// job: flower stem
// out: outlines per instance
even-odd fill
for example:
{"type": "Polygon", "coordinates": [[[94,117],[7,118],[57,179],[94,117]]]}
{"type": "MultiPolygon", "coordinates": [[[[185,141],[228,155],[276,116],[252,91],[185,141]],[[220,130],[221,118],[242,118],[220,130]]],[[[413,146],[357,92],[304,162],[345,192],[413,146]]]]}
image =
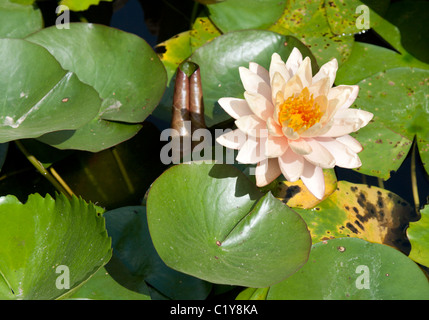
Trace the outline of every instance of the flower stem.
{"type": "Polygon", "coordinates": [[[411,178],[412,190],[416,212],[418,213],[420,206],[419,195],[418,190],[418,186],[416,174],[416,142],[415,140],[412,147],[411,158],[411,178]]]}
{"type": "Polygon", "coordinates": [[[18,139],[14,142],[27,159],[37,170],[41,174],[56,188],[58,192],[63,193],[67,198],[71,199],[71,198],[73,194],[70,189],[65,183],[62,179],[59,181],[45,168],[39,160],[29,153],[27,149],[24,146],[18,139]]]}

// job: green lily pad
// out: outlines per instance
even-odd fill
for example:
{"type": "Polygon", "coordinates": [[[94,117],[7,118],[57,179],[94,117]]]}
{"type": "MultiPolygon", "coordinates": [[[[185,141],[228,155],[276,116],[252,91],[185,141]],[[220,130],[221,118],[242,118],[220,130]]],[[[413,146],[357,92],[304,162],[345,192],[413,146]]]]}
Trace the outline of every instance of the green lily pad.
{"type": "Polygon", "coordinates": [[[91,5],[97,5],[102,1],[112,2],[114,0],[61,0],[59,4],[64,6],[68,6],[69,10],[76,11],[84,11],[88,9],[91,5]]]}
{"type": "Polygon", "coordinates": [[[99,115],[100,119],[133,123],[140,123],[151,113],[158,103],[165,89],[166,77],[164,67],[153,50],[144,40],[137,36],[117,29],[105,26],[87,23],[70,23],[70,29],[59,29],[52,27],[44,29],[28,37],[26,40],[39,44],[48,50],[60,63],[64,69],[75,72],[81,81],[94,87],[104,100],[99,115]]]}
{"type": "Polygon", "coordinates": [[[191,61],[199,65],[201,70],[201,76],[203,89],[206,125],[209,127],[230,119],[230,116],[221,108],[217,102],[221,97],[235,97],[242,98],[244,93],[244,89],[241,84],[239,73],[239,66],[249,67],[249,62],[255,62],[268,69],[270,64],[272,53],[277,52],[286,61],[293,48],[296,47],[300,50],[303,56],[309,56],[312,60],[313,73],[319,69],[313,56],[306,46],[295,38],[290,36],[283,36],[274,32],[262,30],[242,30],[228,33],[218,37],[195,51],[190,58],[191,61]]]}
{"type": "Polygon", "coordinates": [[[110,239],[107,234],[104,223],[104,219],[98,212],[95,206],[75,197],[70,200],[66,199],[64,195],[59,195],[54,199],[48,195],[44,198],[37,194],[29,195],[27,202],[23,205],[16,197],[11,195],[0,198],[0,241],[2,245],[0,249],[0,299],[57,299],[69,294],[85,282],[105,264],[109,261],[111,254],[110,239]]]}
{"type": "Polygon", "coordinates": [[[94,152],[99,152],[109,148],[118,144],[135,136],[143,126],[139,124],[132,124],[109,121],[97,118],[95,118],[83,126],[76,130],[65,130],[47,133],[37,139],[38,140],[62,150],[73,149],[94,152]]]}
{"type": "MultiPolygon", "coordinates": [[[[355,135],[364,146],[377,144],[377,148],[365,148],[359,155],[362,161],[362,167],[358,170],[363,173],[375,175],[384,178],[389,177],[390,171],[395,170],[398,165],[394,159],[404,159],[415,136],[425,139],[428,135],[428,127],[429,109],[427,103],[427,99],[429,95],[429,70],[406,68],[394,68],[367,78],[358,83],[360,90],[358,98],[355,102],[356,106],[374,114],[373,122],[376,126],[371,123],[364,128],[365,140],[361,135],[361,130],[355,135]],[[383,141],[383,134],[388,131],[395,132],[397,140],[401,139],[400,145],[405,146],[403,139],[408,140],[407,148],[398,148],[392,139],[383,141]],[[392,147],[397,152],[393,157],[380,159],[380,155],[392,154],[392,147]],[[373,169],[377,170],[381,173],[376,173],[373,169]],[[384,129],[379,130],[380,126],[384,129]]],[[[423,158],[427,157],[427,149],[423,148],[419,151],[423,158]]],[[[429,164],[425,163],[425,168],[429,173],[429,164]]]]}
{"type": "Polygon", "coordinates": [[[428,231],[429,225],[429,205],[427,205],[420,211],[421,217],[419,221],[411,223],[407,231],[407,235],[411,243],[411,251],[409,257],[415,261],[425,266],[429,267],[429,235],[428,231]]]}
{"type": "Polygon", "coordinates": [[[349,58],[338,70],[336,77],[336,82],[339,84],[355,84],[377,73],[386,71],[393,68],[404,67],[429,68],[429,65],[423,63],[416,59],[410,59],[410,57],[382,47],[366,43],[354,42],[352,53],[349,58]]]}
{"type": "Polygon", "coordinates": [[[325,299],[346,300],[429,300],[429,282],[422,270],[410,259],[399,251],[388,246],[369,242],[355,238],[340,238],[314,244],[307,264],[296,273],[282,282],[272,286],[269,290],[267,297],[268,300],[304,299],[317,300],[325,299]]]}
{"type": "Polygon", "coordinates": [[[0,143],[20,139],[38,137],[46,133],[59,130],[74,130],[84,125],[92,119],[98,112],[101,102],[97,92],[90,86],[82,83],[74,73],[63,69],[47,50],[35,44],[19,39],[0,39],[0,59],[9,62],[3,65],[0,71],[0,94],[3,98],[0,104],[0,143]]]}
{"type": "Polygon", "coordinates": [[[141,123],[152,113],[162,97],[167,79],[165,69],[158,57],[149,45],[142,39],[135,35],[105,26],[85,23],[71,23],[69,29],[46,28],[30,36],[27,40],[38,44],[46,48],[60,63],[64,69],[73,71],[84,82],[95,88],[103,100],[99,113],[84,127],[80,128],[74,132],[62,132],[53,134],[40,140],[62,149],[66,148],[93,151],[99,151],[108,148],[134,136],[142,126],[129,124],[141,123]]]}
{"type": "Polygon", "coordinates": [[[150,296],[146,295],[132,291],[122,286],[113,279],[110,275],[105,268],[100,268],[92,277],[67,299],[76,299],[83,300],[81,299],[102,300],[150,300],[150,296]]]}
{"type": "Polygon", "coordinates": [[[207,5],[209,13],[209,17],[223,33],[245,29],[263,29],[268,27],[278,19],[284,10],[286,0],[249,0],[245,1],[239,0],[228,0],[221,2],[207,5]]]}
{"type": "Polygon", "coordinates": [[[43,28],[43,20],[41,11],[35,5],[24,5],[29,3],[21,3],[23,4],[13,3],[16,1],[0,0],[0,38],[23,38],[30,34],[43,28]]]}
{"type": "Polygon", "coordinates": [[[149,192],[147,203],[147,210],[149,229],[155,248],[163,261],[172,268],[214,283],[260,287],[264,287],[280,281],[295,272],[306,262],[311,242],[309,233],[306,225],[300,216],[269,193],[263,196],[241,171],[230,165],[207,163],[178,164],[164,172],[153,184],[149,192]]]}
{"type": "Polygon", "coordinates": [[[129,206],[107,211],[104,215],[106,219],[106,227],[112,239],[113,255],[111,262],[106,267],[114,278],[118,278],[118,280],[123,285],[135,291],[148,294],[148,286],[154,289],[163,296],[173,300],[182,299],[206,299],[212,287],[212,284],[179,272],[168,267],[165,264],[158,255],[152,243],[147,224],[146,207],[142,206],[129,206]]]}

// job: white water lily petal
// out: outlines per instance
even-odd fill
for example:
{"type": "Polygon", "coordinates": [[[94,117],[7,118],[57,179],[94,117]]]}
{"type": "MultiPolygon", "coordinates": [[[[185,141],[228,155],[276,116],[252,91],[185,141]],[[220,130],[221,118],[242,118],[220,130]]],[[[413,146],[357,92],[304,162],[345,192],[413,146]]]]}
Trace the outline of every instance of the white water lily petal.
{"type": "Polygon", "coordinates": [[[321,79],[316,82],[315,83],[313,78],[313,82],[309,87],[309,92],[316,98],[320,96],[324,96],[326,98],[327,94],[329,93],[330,87],[330,79],[327,77],[321,79]]]}
{"type": "Polygon", "coordinates": [[[279,137],[284,136],[282,129],[282,128],[274,119],[270,117],[270,118],[267,119],[267,122],[266,122],[269,135],[275,136],[279,137]]]}
{"type": "Polygon", "coordinates": [[[309,87],[312,83],[312,74],[311,61],[309,57],[305,57],[305,58],[299,67],[296,73],[296,75],[300,78],[303,87],[309,87]]]}
{"type": "Polygon", "coordinates": [[[249,107],[246,101],[247,100],[235,98],[222,98],[218,100],[219,105],[232,117],[235,119],[239,119],[240,117],[253,114],[252,110],[249,107]]]}
{"type": "Polygon", "coordinates": [[[334,157],[327,148],[326,148],[317,141],[313,139],[308,139],[307,142],[310,146],[312,150],[312,152],[308,154],[304,155],[303,155],[306,160],[314,165],[315,165],[322,168],[333,168],[335,165],[335,159],[334,157]]]}
{"type": "Polygon", "coordinates": [[[305,159],[302,156],[293,152],[291,148],[288,148],[282,156],[278,158],[280,169],[282,173],[288,181],[293,182],[297,181],[303,173],[305,159]]]}
{"type": "Polygon", "coordinates": [[[250,92],[251,93],[258,93],[262,95],[267,99],[271,99],[271,89],[270,85],[265,82],[260,76],[243,67],[240,67],[239,70],[241,80],[246,91],[250,92]]]}
{"type": "Polygon", "coordinates": [[[283,134],[289,139],[290,139],[290,141],[294,140],[298,140],[300,137],[300,135],[291,128],[284,126],[283,125],[282,130],[283,134]]]}
{"type": "Polygon", "coordinates": [[[223,146],[227,148],[238,150],[239,149],[243,146],[247,139],[247,138],[246,134],[239,129],[235,129],[235,130],[227,132],[220,136],[216,139],[216,142],[223,146]]]}
{"type": "Polygon", "coordinates": [[[334,57],[334,59],[328,62],[323,65],[322,66],[313,78],[313,83],[317,82],[324,78],[329,78],[329,85],[331,88],[334,83],[338,66],[338,62],[334,57]]]}
{"type": "Polygon", "coordinates": [[[281,74],[276,72],[272,78],[271,79],[271,85],[272,101],[274,101],[276,105],[277,105],[282,102],[283,98],[284,98],[282,93],[285,91],[286,82],[284,78],[283,78],[281,74]],[[280,101],[277,100],[281,99],[280,100],[280,101]]]}
{"type": "Polygon", "coordinates": [[[301,176],[301,179],[307,188],[314,196],[320,200],[323,198],[325,191],[325,185],[324,180],[323,169],[319,167],[315,166],[307,161],[305,163],[303,173],[301,176]]]}
{"type": "Polygon", "coordinates": [[[306,139],[300,139],[296,140],[289,140],[289,145],[290,147],[293,151],[294,152],[300,155],[307,155],[311,153],[312,152],[312,148],[306,139]]]}
{"type": "Polygon", "coordinates": [[[262,120],[267,121],[268,118],[272,116],[274,112],[274,108],[273,104],[262,95],[255,93],[250,93],[246,91],[244,93],[245,100],[246,100],[249,107],[255,115],[259,117],[262,120]]]}
{"type": "Polygon", "coordinates": [[[283,155],[288,148],[288,140],[287,138],[283,136],[279,137],[272,136],[268,136],[266,140],[265,149],[265,156],[268,158],[277,158],[283,155]]]}
{"type": "Polygon", "coordinates": [[[249,137],[240,149],[236,158],[237,161],[244,164],[255,164],[266,159],[265,152],[265,142],[266,138],[260,138],[249,137]]]}
{"type": "Polygon", "coordinates": [[[266,122],[262,121],[260,118],[253,114],[252,115],[248,115],[241,117],[235,121],[236,126],[247,135],[255,137],[267,137],[268,135],[268,130],[266,126],[266,122]]]}
{"type": "Polygon", "coordinates": [[[259,162],[255,169],[255,172],[256,184],[258,187],[262,187],[267,185],[276,179],[281,173],[281,171],[278,162],[276,158],[272,158],[270,159],[266,159],[259,162]]]}
{"type": "Polygon", "coordinates": [[[356,85],[340,85],[333,88],[331,88],[328,94],[328,100],[335,100],[336,104],[337,104],[336,109],[337,110],[342,109],[346,109],[350,107],[356,99],[359,92],[359,87],[356,85]]]}
{"type": "Polygon", "coordinates": [[[285,63],[284,63],[279,54],[275,53],[272,56],[269,71],[269,75],[270,79],[273,79],[275,73],[279,73],[285,81],[288,81],[291,77],[291,75],[286,67],[285,63]]]}
{"type": "Polygon", "coordinates": [[[254,73],[261,77],[267,84],[270,84],[270,76],[268,70],[256,63],[252,62],[250,62],[249,65],[249,70],[254,73]]]}
{"type": "Polygon", "coordinates": [[[303,60],[301,52],[295,47],[292,51],[287,60],[285,64],[290,76],[290,78],[296,73],[303,60]]]}
{"type": "Polygon", "coordinates": [[[334,156],[336,165],[343,168],[357,168],[361,166],[361,162],[357,154],[354,152],[344,144],[340,142],[333,138],[316,138],[317,142],[324,147],[334,156]]]}
{"type": "Polygon", "coordinates": [[[325,133],[320,136],[327,137],[337,137],[349,134],[356,131],[365,126],[366,126],[373,117],[372,113],[363,110],[355,109],[342,109],[337,111],[332,120],[333,122],[332,127],[325,133]]]}
{"type": "Polygon", "coordinates": [[[342,143],[352,150],[353,152],[358,153],[362,151],[363,149],[362,145],[354,138],[352,136],[348,135],[344,135],[344,136],[337,137],[336,140],[342,143]]]}

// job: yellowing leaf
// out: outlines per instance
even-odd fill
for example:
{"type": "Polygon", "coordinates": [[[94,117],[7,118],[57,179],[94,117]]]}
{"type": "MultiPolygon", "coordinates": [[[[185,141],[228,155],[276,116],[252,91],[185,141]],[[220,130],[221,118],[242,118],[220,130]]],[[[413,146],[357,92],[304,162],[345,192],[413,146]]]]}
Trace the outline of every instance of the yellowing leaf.
{"type": "Polygon", "coordinates": [[[307,209],[312,208],[325,199],[331,194],[335,191],[337,179],[334,170],[324,170],[325,186],[325,192],[324,196],[322,200],[317,199],[306,187],[301,180],[294,182],[290,182],[285,180],[278,182],[272,191],[276,198],[280,199],[290,207],[295,207],[307,209]]]}
{"type": "Polygon", "coordinates": [[[72,11],[84,11],[88,9],[91,5],[97,5],[102,1],[106,1],[111,2],[114,0],[62,0],[59,5],[66,6],[72,11]]]}
{"type": "Polygon", "coordinates": [[[313,243],[325,240],[347,236],[360,238],[372,242],[384,244],[395,247],[404,252],[409,252],[410,245],[404,231],[410,221],[414,221],[416,218],[415,212],[409,204],[397,195],[387,190],[371,186],[351,183],[344,181],[339,181],[335,192],[312,209],[306,210],[298,208],[294,208],[303,218],[307,224],[313,239],[313,243]]]}

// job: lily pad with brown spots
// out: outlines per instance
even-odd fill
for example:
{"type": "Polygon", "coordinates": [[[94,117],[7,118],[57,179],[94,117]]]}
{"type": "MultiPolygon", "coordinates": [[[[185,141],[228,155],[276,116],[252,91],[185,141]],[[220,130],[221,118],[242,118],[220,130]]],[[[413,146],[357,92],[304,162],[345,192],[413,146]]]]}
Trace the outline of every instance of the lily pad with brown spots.
{"type": "Polygon", "coordinates": [[[313,208],[308,210],[297,208],[293,209],[299,213],[306,222],[310,231],[314,243],[334,238],[345,237],[357,237],[372,242],[384,244],[394,247],[405,253],[409,253],[410,249],[410,245],[408,240],[404,231],[410,222],[417,219],[415,212],[411,206],[399,196],[387,190],[362,184],[354,184],[344,181],[337,182],[337,189],[326,199],[313,208]]]}
{"type": "Polygon", "coordinates": [[[321,201],[313,195],[303,183],[301,179],[295,182],[290,182],[284,179],[277,180],[271,190],[274,196],[282,201],[290,207],[295,207],[307,209],[312,208],[331,195],[336,189],[336,185],[337,181],[334,169],[324,169],[325,188],[324,196],[321,201]]]}

